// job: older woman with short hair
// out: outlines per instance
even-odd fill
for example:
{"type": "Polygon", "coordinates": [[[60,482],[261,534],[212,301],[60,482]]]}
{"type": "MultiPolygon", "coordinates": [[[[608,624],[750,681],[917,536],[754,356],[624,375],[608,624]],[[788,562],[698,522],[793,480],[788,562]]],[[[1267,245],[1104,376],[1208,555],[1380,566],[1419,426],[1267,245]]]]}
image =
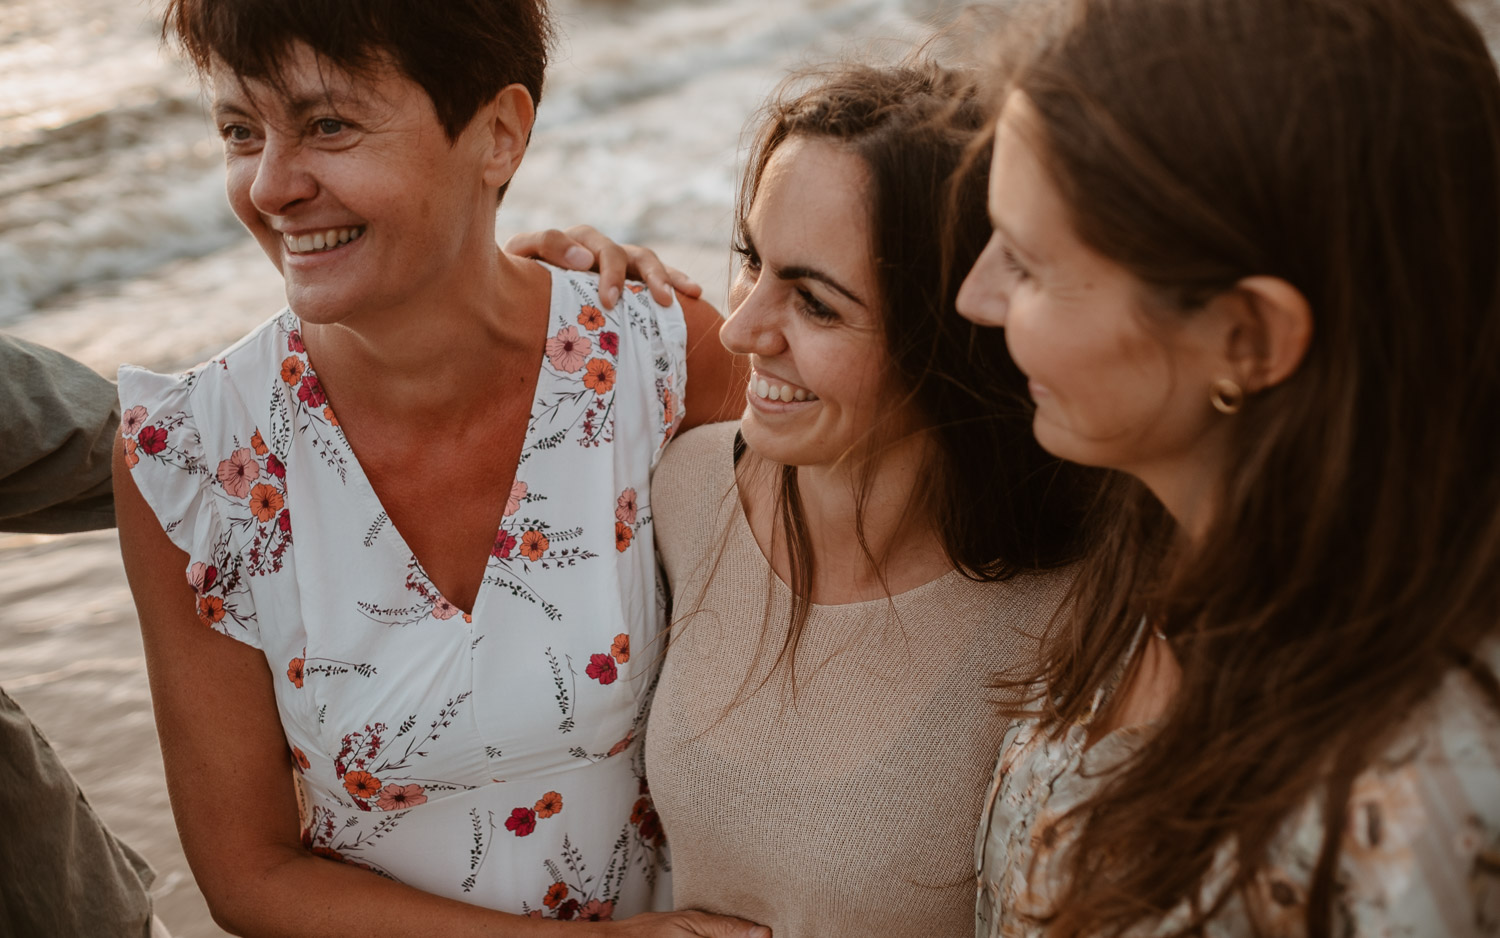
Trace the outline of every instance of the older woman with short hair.
{"type": "MultiPolygon", "coordinates": [[[[660,618],[648,482],[661,447],[682,427],[710,419],[745,379],[717,341],[718,315],[699,302],[658,304],[642,291],[601,296],[596,279],[502,254],[493,240],[496,208],[527,147],[546,60],[548,13],[540,0],[470,0],[434,6],[407,0],[347,4],[341,0],[172,0],[166,25],[212,85],[214,118],[225,142],[230,204],[285,278],[288,307],[213,360],[180,376],[122,369],[123,424],[115,461],[122,546],[140,616],[172,802],[187,855],[217,922],[239,935],[554,934],[559,919],[606,921],[666,906],[660,832],[641,770],[640,739],[660,618]]],[[[601,935],[743,935],[746,922],[674,912],[595,926],[601,935]]]]}

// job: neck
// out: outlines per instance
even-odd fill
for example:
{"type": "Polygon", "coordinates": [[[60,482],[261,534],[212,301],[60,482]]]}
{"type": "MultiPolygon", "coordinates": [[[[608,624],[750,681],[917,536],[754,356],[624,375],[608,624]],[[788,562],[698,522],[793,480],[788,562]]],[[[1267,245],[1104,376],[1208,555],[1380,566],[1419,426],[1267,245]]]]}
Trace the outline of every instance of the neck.
{"type": "Polygon", "coordinates": [[[1181,535],[1196,545],[1204,540],[1216,516],[1227,457],[1226,444],[1222,436],[1204,440],[1191,452],[1174,459],[1162,460],[1148,466],[1120,467],[1125,471],[1141,480],[1161,502],[1176,522],[1181,535]]]}

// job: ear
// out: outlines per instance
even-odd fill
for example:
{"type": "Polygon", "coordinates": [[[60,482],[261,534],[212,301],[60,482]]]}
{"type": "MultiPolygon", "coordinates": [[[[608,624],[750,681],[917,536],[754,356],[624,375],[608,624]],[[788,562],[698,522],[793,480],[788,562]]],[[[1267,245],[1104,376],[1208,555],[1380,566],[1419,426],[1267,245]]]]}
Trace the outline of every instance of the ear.
{"type": "Polygon", "coordinates": [[[511,84],[502,89],[491,102],[481,110],[488,132],[483,138],[487,151],[484,175],[486,185],[498,188],[508,183],[518,169],[524,156],[535,119],[535,106],[529,92],[521,84],[511,84]]]}
{"type": "Polygon", "coordinates": [[[1313,323],[1309,304],[1299,290],[1279,277],[1255,276],[1244,279],[1212,301],[1228,319],[1224,352],[1235,379],[1251,394],[1278,385],[1296,372],[1304,359],[1312,337],[1313,323]]]}

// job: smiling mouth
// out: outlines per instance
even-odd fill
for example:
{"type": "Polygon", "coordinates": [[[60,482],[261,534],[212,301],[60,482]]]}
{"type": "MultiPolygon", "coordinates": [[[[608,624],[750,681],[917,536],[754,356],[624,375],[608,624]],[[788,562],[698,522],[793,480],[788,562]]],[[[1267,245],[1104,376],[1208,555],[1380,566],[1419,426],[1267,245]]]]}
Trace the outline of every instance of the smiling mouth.
{"type": "Polygon", "coordinates": [[[301,235],[283,234],[283,241],[288,252],[295,255],[312,254],[331,250],[361,237],[366,227],[358,227],[329,229],[325,231],[301,235]]]}
{"type": "Polygon", "coordinates": [[[803,402],[820,400],[815,394],[802,388],[767,379],[756,373],[751,376],[750,391],[758,397],[766,401],[793,402],[803,402]]]}

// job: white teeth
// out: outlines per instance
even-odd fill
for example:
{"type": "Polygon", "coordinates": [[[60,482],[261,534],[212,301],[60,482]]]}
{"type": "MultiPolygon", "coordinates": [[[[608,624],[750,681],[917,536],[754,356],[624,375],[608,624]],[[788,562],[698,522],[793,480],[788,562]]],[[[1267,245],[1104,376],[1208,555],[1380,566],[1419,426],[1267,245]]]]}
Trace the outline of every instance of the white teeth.
{"type": "Polygon", "coordinates": [[[757,376],[752,380],[751,389],[757,396],[764,400],[789,403],[795,401],[801,402],[818,400],[817,396],[806,390],[788,385],[772,385],[765,378],[757,376]]]}
{"type": "Polygon", "coordinates": [[[755,388],[757,395],[764,399],[769,395],[769,385],[763,378],[757,382],[755,388]]]}
{"type": "Polygon", "coordinates": [[[808,397],[808,393],[804,390],[799,388],[793,392],[793,398],[797,401],[805,401],[808,397]]]}
{"type": "Polygon", "coordinates": [[[283,241],[289,253],[300,254],[327,250],[357,239],[362,235],[364,228],[346,228],[342,229],[331,229],[311,234],[296,235],[284,234],[283,241]]]}

